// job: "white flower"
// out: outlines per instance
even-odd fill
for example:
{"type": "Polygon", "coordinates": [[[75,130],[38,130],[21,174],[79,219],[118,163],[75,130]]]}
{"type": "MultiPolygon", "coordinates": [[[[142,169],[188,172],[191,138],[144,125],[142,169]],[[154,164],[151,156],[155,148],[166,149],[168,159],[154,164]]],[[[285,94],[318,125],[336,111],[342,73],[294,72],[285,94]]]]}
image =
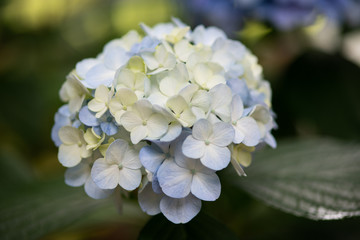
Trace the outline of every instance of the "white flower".
{"type": "Polygon", "coordinates": [[[187,102],[195,116],[197,120],[203,118],[205,118],[205,114],[209,109],[211,101],[210,95],[207,91],[199,89],[198,85],[194,84],[190,84],[181,90],[179,93],[185,100],[187,102]]]}
{"type": "Polygon", "coordinates": [[[244,108],[243,103],[239,95],[234,95],[231,105],[231,123],[235,131],[235,135],[233,141],[233,142],[237,144],[242,143],[248,146],[256,146],[259,142],[261,137],[259,128],[255,120],[251,117],[243,116],[243,112],[244,108]]]}
{"type": "Polygon", "coordinates": [[[254,118],[260,130],[260,137],[265,140],[265,142],[271,146],[271,147],[276,148],[276,141],[275,139],[272,135],[270,131],[276,126],[274,120],[269,111],[268,107],[261,105],[256,105],[252,110],[249,115],[253,118],[254,118]]]}
{"type": "Polygon", "coordinates": [[[186,26],[184,27],[175,27],[171,32],[171,33],[166,35],[165,38],[167,41],[173,44],[177,43],[178,42],[183,39],[186,34],[187,34],[190,29],[190,27],[186,26]]]}
{"type": "Polygon", "coordinates": [[[144,32],[149,36],[157,39],[164,40],[167,35],[171,33],[171,32],[174,28],[175,27],[174,24],[170,23],[164,23],[158,24],[156,25],[152,28],[143,23],[140,24],[140,25],[144,32]]]}
{"type": "Polygon", "coordinates": [[[163,115],[154,111],[152,106],[150,102],[144,99],[138,101],[132,106],[132,110],[124,113],[120,119],[121,123],[126,130],[130,132],[131,140],[133,144],[136,144],[143,139],[158,139],[165,134],[168,128],[168,122],[163,115]]]}
{"type": "Polygon", "coordinates": [[[106,152],[105,158],[101,158],[96,160],[92,168],[91,173],[92,178],[96,185],[103,189],[113,189],[119,185],[126,190],[133,190],[139,186],[141,181],[141,164],[138,157],[138,152],[131,148],[127,142],[121,139],[117,139],[111,144],[106,152]]]}
{"type": "Polygon", "coordinates": [[[195,66],[193,72],[193,82],[197,84],[202,88],[208,90],[219,84],[223,84],[227,82],[226,81],[224,77],[224,72],[223,68],[219,65],[214,63],[209,62],[207,63],[200,63],[195,66]]]}
{"type": "Polygon", "coordinates": [[[84,189],[87,195],[95,199],[101,199],[105,198],[109,196],[113,193],[113,190],[106,189],[102,189],[97,186],[92,179],[90,174],[91,170],[91,166],[93,162],[92,157],[91,158],[83,159],[79,164],[74,167],[68,168],[65,173],[65,183],[70,186],[74,187],[78,187],[84,185],[84,189]]]}
{"type": "Polygon", "coordinates": [[[70,73],[67,77],[66,81],[62,86],[60,90],[60,96],[61,100],[65,102],[69,102],[69,109],[71,113],[75,113],[79,111],[85,98],[89,93],[88,91],[82,84],[78,79],[74,73],[70,73]]]}
{"type": "Polygon", "coordinates": [[[227,85],[223,84],[219,84],[211,89],[210,91],[211,103],[210,108],[207,114],[209,116],[207,117],[210,122],[215,123],[221,121],[228,122],[230,119],[230,110],[232,98],[232,94],[231,90],[227,85]]]}
{"type": "Polygon", "coordinates": [[[191,193],[199,199],[207,201],[215,201],[220,195],[221,186],[219,179],[215,173],[215,171],[205,167],[201,163],[198,159],[194,159],[186,158],[179,150],[175,156],[175,161],[172,159],[165,160],[163,164],[160,167],[157,173],[158,180],[162,190],[167,196],[175,198],[182,198],[187,196],[191,193]]]}
{"type": "Polygon", "coordinates": [[[139,192],[138,197],[139,205],[143,211],[150,215],[155,215],[161,212],[170,221],[176,224],[181,223],[187,223],[196,216],[199,212],[201,208],[201,200],[197,198],[191,194],[183,198],[173,198],[169,197],[162,193],[155,193],[152,188],[151,184],[147,184],[143,190],[139,192]]]}
{"type": "Polygon", "coordinates": [[[114,94],[114,90],[112,89],[109,90],[106,86],[102,85],[101,85],[96,89],[95,93],[95,97],[88,103],[88,107],[90,111],[96,112],[95,116],[97,117],[95,118],[99,118],[108,110],[109,104],[109,103],[114,94]]]}
{"type": "Polygon", "coordinates": [[[190,106],[189,105],[184,98],[180,95],[176,95],[168,99],[167,103],[166,101],[166,106],[169,110],[169,111],[173,116],[175,118],[185,127],[191,127],[194,123],[196,121],[196,117],[191,110],[190,106]]]}
{"type": "Polygon", "coordinates": [[[201,119],[194,124],[192,131],[192,135],[188,136],[185,140],[183,144],[182,149],[184,155],[190,158],[200,158],[201,163],[205,166],[211,169],[216,170],[220,170],[224,168],[229,164],[230,160],[230,151],[227,147],[232,141],[234,137],[234,130],[230,124],[222,122],[218,122],[213,125],[207,120],[201,119]]]}
{"type": "Polygon", "coordinates": [[[121,88],[119,89],[118,89],[114,97],[110,100],[109,104],[109,108],[111,113],[114,117],[117,123],[121,125],[120,120],[121,117],[126,111],[131,110],[131,107],[138,99],[135,93],[131,90],[127,88],[121,88]]]}
{"type": "Polygon", "coordinates": [[[203,45],[211,46],[218,38],[222,38],[226,39],[227,38],[225,33],[221,30],[218,28],[214,27],[210,27],[206,28],[202,25],[198,25],[194,30],[192,34],[192,40],[193,40],[195,44],[205,44],[203,45]]]}
{"type": "Polygon", "coordinates": [[[118,90],[121,88],[128,88],[135,92],[135,93],[139,99],[145,96],[149,90],[150,86],[150,81],[143,72],[135,72],[129,69],[124,68],[126,69],[120,69],[116,74],[115,78],[115,82],[116,90],[118,90]]]}
{"type": "Polygon", "coordinates": [[[154,74],[159,73],[166,70],[170,70],[174,68],[176,64],[176,59],[175,55],[168,50],[164,44],[161,44],[156,47],[155,53],[148,53],[146,52],[141,55],[145,62],[145,63],[149,69],[154,72],[148,73],[150,74],[154,74]]]}
{"type": "Polygon", "coordinates": [[[86,143],[84,139],[84,133],[80,130],[70,126],[63,126],[59,131],[59,137],[62,143],[59,148],[58,157],[61,164],[66,167],[73,167],[80,163],[81,159],[89,157],[91,155],[91,151],[86,148],[86,143]]]}

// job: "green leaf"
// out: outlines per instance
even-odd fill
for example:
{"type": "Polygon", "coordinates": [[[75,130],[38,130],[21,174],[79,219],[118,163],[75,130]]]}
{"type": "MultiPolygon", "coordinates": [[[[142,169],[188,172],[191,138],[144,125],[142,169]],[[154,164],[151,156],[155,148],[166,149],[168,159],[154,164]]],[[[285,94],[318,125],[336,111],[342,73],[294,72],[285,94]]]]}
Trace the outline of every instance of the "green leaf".
{"type": "Polygon", "coordinates": [[[326,139],[314,139],[310,140],[305,140],[289,141],[280,143],[278,148],[274,150],[267,149],[256,153],[254,159],[253,163],[246,171],[248,176],[234,181],[234,175],[231,179],[231,183],[243,189],[252,195],[270,205],[286,212],[316,220],[321,220],[340,219],[345,217],[360,216],[360,145],[352,143],[345,142],[326,139]]]}
{"type": "Polygon", "coordinates": [[[169,239],[173,240],[194,239],[215,240],[220,239],[235,240],[239,239],[233,233],[222,224],[217,221],[211,217],[207,215],[201,212],[187,224],[173,224],[168,220],[161,214],[155,216],[151,218],[141,231],[139,236],[139,240],[148,240],[153,239],[164,240],[169,239]]]}
{"type": "Polygon", "coordinates": [[[37,239],[49,233],[69,225],[70,224],[85,217],[92,212],[108,206],[109,201],[103,200],[94,200],[85,195],[83,189],[67,187],[61,177],[61,180],[50,181],[46,182],[37,182],[33,184],[25,185],[24,187],[0,200],[0,238],[9,240],[14,239],[37,239]]]}

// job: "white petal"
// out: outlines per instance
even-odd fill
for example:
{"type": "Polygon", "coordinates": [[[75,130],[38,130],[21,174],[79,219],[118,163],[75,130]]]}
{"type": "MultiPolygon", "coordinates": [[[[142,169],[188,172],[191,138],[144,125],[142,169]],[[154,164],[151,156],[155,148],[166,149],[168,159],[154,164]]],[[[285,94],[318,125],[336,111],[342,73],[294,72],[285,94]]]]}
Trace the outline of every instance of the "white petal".
{"type": "Polygon", "coordinates": [[[112,164],[122,164],[122,161],[123,163],[125,157],[124,156],[129,147],[128,143],[124,140],[122,139],[118,139],[113,142],[110,145],[106,152],[105,158],[107,163],[112,164]]]}
{"type": "Polygon", "coordinates": [[[97,199],[103,199],[108,197],[112,194],[114,190],[112,189],[102,189],[98,187],[92,179],[91,177],[88,177],[84,187],[86,194],[92,198],[97,199]]]}
{"type": "Polygon", "coordinates": [[[236,129],[240,131],[245,135],[244,139],[242,143],[248,146],[254,146],[258,144],[260,140],[261,136],[261,134],[258,126],[256,122],[253,118],[249,117],[244,117],[239,120],[236,125],[236,129]]]}
{"type": "Polygon", "coordinates": [[[63,166],[68,167],[73,167],[80,163],[82,158],[81,157],[81,150],[77,144],[71,145],[66,145],[62,144],[59,148],[58,157],[59,161],[63,166]]]}
{"type": "Polygon", "coordinates": [[[212,124],[208,121],[204,119],[200,119],[194,124],[192,134],[195,139],[202,140],[204,141],[209,139],[213,132],[213,128],[212,124]]]}
{"type": "Polygon", "coordinates": [[[227,147],[221,147],[211,144],[207,146],[206,147],[205,152],[203,157],[200,158],[201,163],[205,166],[216,171],[224,168],[228,165],[230,161],[230,157],[231,153],[227,147]]]}
{"type": "Polygon", "coordinates": [[[187,196],[187,197],[179,199],[169,198],[171,197],[165,196],[163,197],[160,202],[160,209],[161,211],[167,219],[176,224],[181,223],[187,223],[199,213],[201,208],[201,200],[195,197],[191,194],[187,196]]]}
{"type": "Polygon", "coordinates": [[[108,68],[115,71],[116,70],[122,66],[126,64],[130,57],[127,55],[125,49],[122,49],[124,48],[117,46],[113,46],[115,47],[111,47],[105,48],[104,57],[104,65],[108,68]]]}
{"type": "Polygon", "coordinates": [[[98,64],[91,68],[87,73],[84,81],[83,82],[86,88],[95,89],[99,86],[102,85],[109,87],[112,85],[114,79],[115,71],[113,70],[108,69],[102,64],[98,64]]]}
{"type": "Polygon", "coordinates": [[[119,175],[119,185],[126,190],[130,191],[135,189],[140,185],[141,181],[142,174],[140,169],[136,169],[136,170],[124,167],[124,168],[121,169],[119,175]]]}
{"type": "Polygon", "coordinates": [[[158,194],[153,191],[150,183],[148,183],[142,191],[138,193],[138,201],[140,206],[143,211],[149,215],[155,215],[159,213],[160,213],[160,201],[164,195],[162,194],[158,194]]]}
{"type": "Polygon", "coordinates": [[[186,109],[190,107],[189,106],[183,97],[179,95],[177,95],[168,99],[167,103],[166,101],[166,106],[175,114],[173,115],[181,114],[185,108],[186,109]]]}
{"type": "Polygon", "coordinates": [[[89,58],[81,61],[76,64],[76,71],[78,75],[82,78],[85,78],[87,72],[94,66],[99,63],[99,60],[93,58],[89,58]]]}
{"type": "Polygon", "coordinates": [[[171,97],[179,93],[179,90],[185,87],[188,83],[187,81],[181,78],[181,76],[174,77],[170,76],[167,76],[160,81],[159,86],[160,91],[167,96],[171,97]]]}
{"type": "Polygon", "coordinates": [[[150,70],[153,70],[159,67],[159,63],[153,54],[154,53],[147,52],[142,54],[141,55],[141,56],[144,60],[145,63],[150,70]]]}
{"type": "Polygon", "coordinates": [[[62,127],[61,127],[58,133],[59,137],[62,142],[63,143],[69,145],[73,144],[77,144],[80,140],[81,142],[80,134],[81,134],[80,130],[70,126],[64,126],[62,127]]]}
{"type": "Polygon", "coordinates": [[[182,151],[184,155],[190,158],[199,158],[203,156],[205,151],[205,146],[206,146],[204,141],[200,141],[194,138],[192,137],[194,136],[188,136],[185,140],[182,146],[182,151]]]}
{"type": "Polygon", "coordinates": [[[238,144],[242,142],[243,142],[243,141],[245,137],[244,132],[243,134],[242,130],[240,130],[234,126],[233,125],[235,132],[235,133],[233,141],[234,143],[238,144]]]}
{"type": "Polygon", "coordinates": [[[175,198],[182,198],[187,196],[190,192],[192,177],[192,175],[189,170],[179,167],[174,161],[170,160],[166,160],[160,167],[157,173],[158,180],[163,191],[166,195],[175,198]]]}
{"type": "Polygon", "coordinates": [[[220,123],[215,123],[213,127],[213,132],[209,140],[212,144],[223,147],[227,146],[233,141],[235,132],[231,124],[222,122],[218,122],[220,123]]]}
{"type": "Polygon", "coordinates": [[[172,141],[178,137],[181,134],[182,128],[181,124],[177,122],[172,122],[168,127],[168,132],[167,130],[166,134],[159,140],[163,142],[168,142],[172,141]]]}
{"type": "Polygon", "coordinates": [[[142,166],[139,158],[139,154],[136,150],[131,147],[129,147],[126,152],[123,159],[122,164],[124,167],[132,169],[140,169],[142,166]]]}
{"type": "Polygon", "coordinates": [[[129,111],[127,112],[126,112],[121,116],[120,121],[123,126],[126,130],[130,132],[131,131],[136,127],[140,125],[142,125],[142,121],[143,121],[137,113],[133,111],[129,111]]]}
{"type": "Polygon", "coordinates": [[[168,122],[165,117],[161,114],[154,114],[148,119],[147,123],[148,137],[151,138],[158,138],[166,133],[168,129],[168,122]]]}
{"type": "Polygon", "coordinates": [[[142,125],[140,125],[131,130],[130,137],[133,144],[137,144],[142,140],[146,138],[148,134],[147,129],[147,127],[142,125]]]}
{"type": "Polygon", "coordinates": [[[133,109],[135,109],[142,120],[148,120],[154,112],[152,108],[152,105],[148,100],[142,99],[138,101],[133,105],[133,109]]]}
{"type": "Polygon", "coordinates": [[[65,182],[67,185],[75,187],[82,186],[86,181],[90,175],[90,169],[89,164],[81,162],[81,163],[74,167],[70,168],[67,169],[65,173],[65,182]]]}
{"type": "Polygon", "coordinates": [[[275,139],[273,135],[269,132],[265,135],[265,141],[270,147],[275,148],[277,147],[277,144],[275,139]]]}
{"type": "Polygon", "coordinates": [[[110,165],[105,161],[106,160],[102,158],[95,161],[91,171],[91,176],[93,180],[97,186],[103,189],[113,189],[118,185],[119,181],[119,167],[116,165],[110,165]]]}
{"type": "Polygon", "coordinates": [[[220,181],[218,177],[215,172],[209,175],[198,172],[193,176],[193,181],[191,187],[191,192],[198,198],[202,200],[209,201],[215,201],[220,195],[221,190],[221,186],[220,181]]]}
{"type": "Polygon", "coordinates": [[[240,95],[235,95],[232,100],[231,105],[231,122],[236,121],[242,117],[243,112],[244,108],[243,103],[241,99],[240,95]]]}
{"type": "Polygon", "coordinates": [[[136,94],[131,90],[127,88],[119,88],[121,89],[117,90],[117,94],[119,97],[120,102],[121,100],[122,105],[126,106],[130,106],[132,105],[138,100],[136,94]]]}

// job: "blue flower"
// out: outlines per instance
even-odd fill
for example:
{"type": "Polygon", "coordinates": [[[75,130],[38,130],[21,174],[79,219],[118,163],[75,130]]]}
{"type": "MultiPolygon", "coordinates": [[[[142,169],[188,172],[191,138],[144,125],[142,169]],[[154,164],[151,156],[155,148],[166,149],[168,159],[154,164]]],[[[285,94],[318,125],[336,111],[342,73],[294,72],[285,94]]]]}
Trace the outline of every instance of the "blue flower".
{"type": "Polygon", "coordinates": [[[89,127],[93,127],[96,134],[101,135],[103,131],[106,135],[111,136],[117,133],[118,131],[118,127],[115,120],[112,116],[108,111],[100,118],[96,118],[95,113],[96,115],[96,113],[89,110],[87,106],[85,106],[80,110],[79,115],[79,120],[85,125],[89,127]]]}

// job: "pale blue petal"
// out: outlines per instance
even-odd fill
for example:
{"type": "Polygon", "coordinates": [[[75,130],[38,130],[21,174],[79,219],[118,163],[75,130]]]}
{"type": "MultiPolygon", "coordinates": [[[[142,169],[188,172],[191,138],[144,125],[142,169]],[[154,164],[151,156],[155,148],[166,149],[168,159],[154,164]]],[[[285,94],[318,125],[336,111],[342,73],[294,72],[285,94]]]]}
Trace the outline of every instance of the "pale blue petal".
{"type": "Polygon", "coordinates": [[[118,132],[118,128],[114,122],[102,122],[100,125],[102,131],[109,136],[116,134],[118,132]]]}
{"type": "Polygon", "coordinates": [[[192,177],[191,172],[187,169],[182,168],[177,165],[174,161],[170,160],[166,160],[160,167],[157,173],[158,179],[163,192],[167,195],[174,198],[182,198],[188,195],[190,192],[192,177]]]}
{"type": "Polygon", "coordinates": [[[161,199],[160,204],[160,209],[161,211],[167,219],[176,224],[189,222],[192,219],[200,212],[201,206],[201,200],[197,198],[191,194],[190,193],[187,197],[178,199],[171,198],[167,196],[165,196],[161,199]]]}
{"type": "Polygon", "coordinates": [[[160,202],[164,194],[158,194],[153,191],[151,185],[147,184],[142,191],[138,193],[138,201],[140,206],[143,211],[149,215],[155,215],[159,213],[160,213],[160,202]]]}
{"type": "Polygon", "coordinates": [[[165,134],[160,140],[160,141],[164,142],[168,142],[172,141],[178,137],[181,133],[182,129],[182,125],[180,123],[176,122],[171,122],[168,127],[168,131],[165,134]]]}
{"type": "Polygon", "coordinates": [[[70,168],[68,168],[65,172],[65,183],[70,186],[75,187],[82,186],[86,182],[90,175],[90,167],[88,163],[81,162],[81,163],[74,167],[70,168]]]}
{"type": "Polygon", "coordinates": [[[233,95],[240,95],[242,100],[245,105],[249,105],[250,101],[251,101],[249,89],[248,89],[247,85],[244,80],[240,79],[232,79],[227,81],[227,85],[231,88],[233,95]]]}
{"type": "Polygon", "coordinates": [[[220,195],[221,190],[221,186],[220,181],[216,173],[206,174],[198,172],[193,176],[193,179],[191,187],[191,192],[198,198],[202,200],[209,201],[215,201],[220,195]]]}
{"type": "Polygon", "coordinates": [[[94,127],[99,125],[99,120],[95,117],[95,113],[89,110],[87,106],[85,106],[80,110],[79,115],[79,119],[83,124],[87,126],[94,127]]]}
{"type": "Polygon", "coordinates": [[[160,186],[157,175],[155,174],[154,173],[152,184],[152,188],[154,192],[159,194],[162,193],[163,193],[163,192],[160,186]]]}
{"type": "Polygon", "coordinates": [[[93,127],[93,131],[99,136],[103,135],[102,134],[102,131],[100,126],[95,126],[97,127],[93,127]]]}
{"type": "Polygon", "coordinates": [[[182,146],[182,151],[185,156],[192,158],[199,158],[203,156],[204,155],[205,147],[206,146],[204,141],[201,141],[197,140],[192,136],[188,136],[185,140],[182,146]]]}
{"type": "Polygon", "coordinates": [[[166,156],[165,155],[159,148],[152,145],[153,146],[146,146],[141,149],[139,155],[140,160],[144,167],[149,171],[153,173],[155,173],[161,164],[165,159],[166,156]]]}
{"type": "Polygon", "coordinates": [[[226,147],[221,147],[211,144],[210,145],[206,147],[204,156],[200,158],[201,163],[205,166],[216,171],[224,168],[229,164],[231,155],[230,150],[226,147]]]}
{"type": "Polygon", "coordinates": [[[88,177],[84,187],[86,194],[92,198],[97,199],[103,199],[108,197],[112,194],[114,190],[112,189],[102,189],[97,186],[94,182],[91,177],[88,177]]]}
{"type": "Polygon", "coordinates": [[[95,161],[91,171],[91,176],[93,180],[97,186],[103,189],[114,189],[119,183],[120,176],[120,171],[117,165],[109,165],[103,158],[95,161]]]}
{"type": "Polygon", "coordinates": [[[231,124],[222,122],[218,122],[220,123],[215,123],[213,127],[213,134],[212,134],[210,139],[209,140],[211,143],[221,147],[223,147],[227,146],[233,141],[235,132],[234,129],[231,124]]]}

